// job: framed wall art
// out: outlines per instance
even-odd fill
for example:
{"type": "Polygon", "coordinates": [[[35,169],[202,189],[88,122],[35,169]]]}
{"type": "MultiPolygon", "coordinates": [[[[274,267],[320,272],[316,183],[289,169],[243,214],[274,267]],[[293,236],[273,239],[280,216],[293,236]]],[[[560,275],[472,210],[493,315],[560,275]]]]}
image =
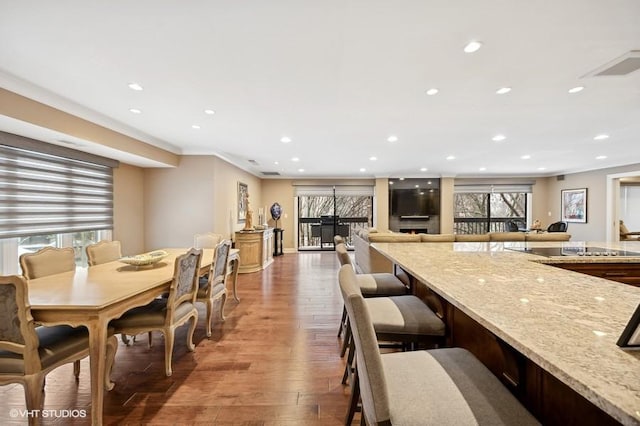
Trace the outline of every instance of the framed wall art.
{"type": "Polygon", "coordinates": [[[587,223],[587,188],[582,188],[580,189],[573,189],[561,190],[561,220],[568,222],[587,223]]]}
{"type": "Polygon", "coordinates": [[[247,184],[238,181],[237,192],[237,209],[238,223],[244,223],[246,219],[247,207],[247,200],[248,188],[247,184]]]}

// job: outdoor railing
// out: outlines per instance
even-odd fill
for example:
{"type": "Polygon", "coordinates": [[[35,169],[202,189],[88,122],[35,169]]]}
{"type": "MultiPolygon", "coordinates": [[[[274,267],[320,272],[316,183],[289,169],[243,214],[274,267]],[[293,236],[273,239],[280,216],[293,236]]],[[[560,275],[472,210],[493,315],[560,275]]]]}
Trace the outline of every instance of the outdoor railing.
{"type": "MultiPolygon", "coordinates": [[[[317,217],[315,218],[298,218],[299,228],[298,247],[302,249],[306,248],[311,249],[323,248],[324,246],[333,248],[333,232],[334,234],[333,224],[323,223],[322,218],[317,217]],[[322,238],[322,233],[318,234],[317,230],[320,226],[329,228],[326,232],[331,231],[331,238],[322,238]]],[[[357,228],[369,227],[369,219],[366,217],[340,217],[337,222],[335,227],[336,231],[340,230],[345,231],[345,227],[348,232],[342,232],[348,234],[343,236],[348,247],[352,246],[352,236],[357,228]]]]}
{"type": "Polygon", "coordinates": [[[495,218],[496,217],[490,219],[484,218],[454,218],[454,234],[481,234],[489,232],[506,232],[505,222],[510,221],[516,222],[520,228],[524,229],[526,226],[526,217],[513,217],[495,218]]]}

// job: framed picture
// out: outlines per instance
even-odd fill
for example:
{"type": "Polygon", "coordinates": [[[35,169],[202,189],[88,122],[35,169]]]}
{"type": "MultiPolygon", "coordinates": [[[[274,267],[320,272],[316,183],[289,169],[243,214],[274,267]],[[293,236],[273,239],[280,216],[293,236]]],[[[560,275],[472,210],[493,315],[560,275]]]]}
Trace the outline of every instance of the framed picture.
{"type": "Polygon", "coordinates": [[[570,222],[587,223],[587,191],[586,187],[581,189],[575,189],[561,190],[561,220],[563,221],[570,222]]]}
{"type": "Polygon", "coordinates": [[[248,188],[247,184],[242,183],[238,182],[237,194],[238,218],[238,223],[244,223],[246,219],[247,207],[247,200],[248,188]]]}
{"type": "Polygon", "coordinates": [[[621,347],[640,347],[640,304],[636,309],[634,313],[626,326],[622,334],[616,344],[621,347]]]}

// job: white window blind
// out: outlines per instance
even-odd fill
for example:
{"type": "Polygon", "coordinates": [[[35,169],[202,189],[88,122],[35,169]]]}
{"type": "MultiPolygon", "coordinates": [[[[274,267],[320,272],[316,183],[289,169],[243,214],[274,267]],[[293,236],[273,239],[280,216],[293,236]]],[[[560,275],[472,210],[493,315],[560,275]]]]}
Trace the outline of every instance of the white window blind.
{"type": "Polygon", "coordinates": [[[0,238],[6,238],[107,229],[113,228],[113,170],[110,166],[33,151],[14,146],[0,145],[0,238]]]}

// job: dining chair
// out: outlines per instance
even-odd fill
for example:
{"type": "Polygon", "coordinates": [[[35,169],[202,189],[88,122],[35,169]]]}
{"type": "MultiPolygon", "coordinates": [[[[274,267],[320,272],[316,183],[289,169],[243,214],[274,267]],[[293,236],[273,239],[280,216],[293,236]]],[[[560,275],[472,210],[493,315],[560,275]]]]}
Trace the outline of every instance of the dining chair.
{"type": "Polygon", "coordinates": [[[547,232],[551,233],[552,232],[566,232],[568,227],[568,223],[563,221],[559,221],[553,223],[548,226],[547,231],[547,232]]]}
{"type": "Polygon", "coordinates": [[[101,241],[95,244],[89,245],[85,248],[89,267],[114,261],[116,261],[122,257],[120,241],[101,241]]]}
{"type": "Polygon", "coordinates": [[[192,352],[195,348],[193,341],[193,336],[197,322],[198,314],[195,304],[198,287],[198,279],[202,250],[192,249],[186,253],[176,258],[174,266],[174,274],[169,290],[168,297],[155,299],[147,305],[134,308],[128,311],[121,317],[111,321],[110,325],[114,328],[115,333],[120,333],[128,335],[134,335],[146,332],[159,331],[165,335],[165,370],[166,376],[172,376],[172,355],[175,337],[175,329],[191,321],[187,337],[187,348],[192,352]]]}
{"type": "MultiPolygon", "coordinates": [[[[74,373],[77,380],[79,375],[79,369],[75,368],[75,363],[89,355],[89,336],[86,327],[75,328],[65,325],[46,327],[36,325],[32,316],[28,293],[28,281],[22,276],[0,276],[0,351],[0,385],[20,383],[24,389],[27,411],[43,409],[45,379],[47,374],[58,367],[68,363],[74,362],[74,373]]],[[[107,340],[105,379],[105,388],[110,391],[114,385],[109,378],[117,349],[117,342],[112,333],[107,340]]],[[[29,424],[37,423],[38,418],[30,415],[29,424]]]]}
{"type": "Polygon", "coordinates": [[[202,284],[202,279],[200,279],[196,298],[196,302],[201,302],[206,304],[206,334],[208,338],[212,333],[212,329],[211,325],[213,314],[214,302],[220,299],[219,316],[221,321],[225,321],[224,308],[227,296],[226,283],[227,270],[229,253],[231,248],[231,240],[223,240],[215,247],[214,254],[214,260],[211,265],[206,281],[202,284]]]}
{"type": "Polygon", "coordinates": [[[23,276],[28,280],[65,272],[75,271],[76,266],[75,261],[75,254],[74,249],[70,247],[58,248],[48,246],[32,253],[24,253],[19,257],[19,261],[22,271],[23,276]]]}
{"type": "Polygon", "coordinates": [[[620,220],[619,223],[620,241],[638,241],[640,238],[640,232],[636,231],[632,232],[628,229],[623,220],[620,220]]]}
{"type": "MultiPolygon", "coordinates": [[[[352,327],[356,352],[356,365],[357,391],[360,395],[362,406],[362,424],[375,425],[416,425],[420,424],[483,425],[538,425],[537,421],[481,362],[466,350],[459,348],[448,348],[409,352],[380,353],[371,308],[360,292],[352,269],[343,267],[339,274],[339,281],[352,327]]],[[[350,425],[349,412],[346,419],[350,425]]]]}

